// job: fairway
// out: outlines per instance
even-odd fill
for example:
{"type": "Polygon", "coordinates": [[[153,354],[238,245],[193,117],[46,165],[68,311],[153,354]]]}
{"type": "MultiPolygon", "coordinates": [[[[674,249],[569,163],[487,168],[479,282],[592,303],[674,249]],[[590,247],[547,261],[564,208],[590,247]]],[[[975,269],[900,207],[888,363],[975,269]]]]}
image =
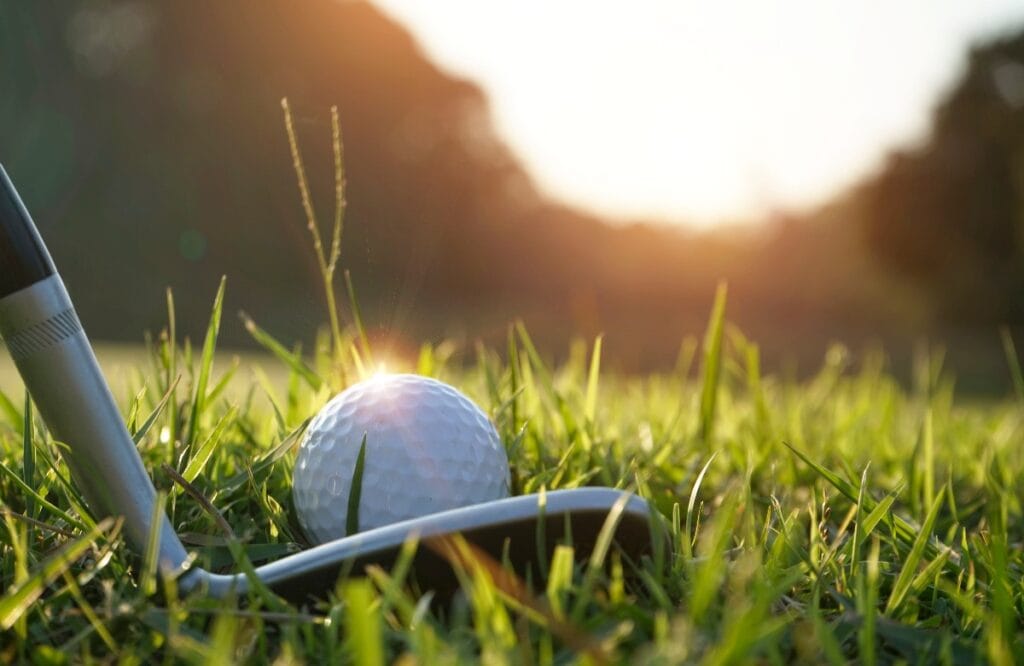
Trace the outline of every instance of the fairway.
{"type": "MultiPolygon", "coordinates": [[[[79,660],[110,653],[140,663],[172,657],[198,663],[407,659],[427,663],[478,660],[537,663],[640,661],[883,662],[1010,663],[1019,658],[1021,538],[1022,407],[1015,401],[961,407],[935,356],[920,362],[917,384],[904,389],[886,373],[881,355],[852,366],[841,347],[830,352],[815,378],[796,384],[759,373],[757,347],[715,318],[701,351],[683,355],[675,372],[639,377],[605,376],[593,344],[574,343],[568,362],[551,368],[534,348],[525,328],[511,327],[507,350],[479,349],[477,363],[451,367],[428,345],[408,370],[440,378],[468,393],[492,417],[509,456],[514,494],[598,484],[630,489],[656,505],[671,534],[671,550],[640,562],[622,560],[615,548],[577,561],[571,541],[558,545],[546,571],[509,582],[490,570],[463,563],[462,592],[449,602],[436,601],[403,565],[325,586],[326,600],[291,606],[258,587],[245,598],[220,601],[178,594],[155,579],[151,561],[133,556],[111,520],[95,524],[70,485],[57,446],[37,424],[26,437],[20,395],[3,402],[1,495],[7,512],[2,540],[2,649],[6,659],[79,660]]],[[[283,351],[273,379],[217,361],[200,402],[195,381],[217,357],[185,358],[165,342],[148,358],[137,350],[125,356],[135,398],[121,404],[177,529],[202,563],[222,572],[270,560],[308,546],[296,522],[290,491],[293,453],[302,423],[334,393],[359,376],[355,340],[303,362],[283,351]],[[160,469],[166,463],[183,475],[227,520],[224,526],[160,469]],[[161,404],[176,372],[183,378],[161,404]]]]}

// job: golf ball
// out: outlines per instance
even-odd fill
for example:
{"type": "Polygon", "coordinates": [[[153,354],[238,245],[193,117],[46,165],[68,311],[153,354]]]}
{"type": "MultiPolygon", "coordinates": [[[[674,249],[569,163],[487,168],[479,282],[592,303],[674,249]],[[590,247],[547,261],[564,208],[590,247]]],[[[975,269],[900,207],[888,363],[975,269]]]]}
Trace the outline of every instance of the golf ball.
{"type": "Polygon", "coordinates": [[[358,527],[361,531],[445,510],[503,498],[509,494],[510,473],[506,452],[492,423],[481,409],[455,388],[431,378],[405,374],[384,374],[351,386],[328,402],[309,424],[300,447],[293,474],[293,497],[299,521],[308,538],[317,544],[346,536],[349,498],[360,447],[365,435],[366,446],[358,508],[358,527]]]}

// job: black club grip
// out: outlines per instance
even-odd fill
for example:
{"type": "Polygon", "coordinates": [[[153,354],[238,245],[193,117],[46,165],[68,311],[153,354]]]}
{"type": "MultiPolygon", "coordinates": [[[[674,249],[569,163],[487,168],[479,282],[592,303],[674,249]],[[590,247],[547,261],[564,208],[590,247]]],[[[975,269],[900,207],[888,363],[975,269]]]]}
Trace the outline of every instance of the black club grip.
{"type": "Polygon", "coordinates": [[[54,274],[55,270],[51,259],[29,214],[2,165],[0,165],[0,298],[21,290],[54,274]]]}

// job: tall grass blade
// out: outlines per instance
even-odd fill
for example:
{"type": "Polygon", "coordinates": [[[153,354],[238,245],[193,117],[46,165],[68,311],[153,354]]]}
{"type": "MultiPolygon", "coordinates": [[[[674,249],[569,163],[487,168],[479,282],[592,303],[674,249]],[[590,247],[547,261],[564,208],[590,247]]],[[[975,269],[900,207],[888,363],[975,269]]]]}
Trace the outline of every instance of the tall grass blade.
{"type": "Polygon", "coordinates": [[[892,505],[899,494],[895,492],[888,495],[877,503],[874,507],[861,522],[859,526],[859,534],[862,539],[866,539],[873,531],[879,522],[890,513],[892,505]]]}
{"type": "Polygon", "coordinates": [[[190,483],[198,477],[212,456],[216,447],[220,443],[224,433],[233,423],[237,409],[232,407],[224,414],[207,437],[196,450],[182,473],[183,478],[190,483]]]}
{"type": "Polygon", "coordinates": [[[585,603],[589,601],[603,568],[610,549],[613,543],[613,538],[620,522],[626,505],[630,497],[629,493],[623,493],[609,511],[595,541],[594,546],[588,559],[586,570],[577,601],[572,613],[573,621],[578,623],[582,618],[582,613],[585,607],[585,603]]]}
{"type": "Polygon", "coordinates": [[[261,474],[269,469],[276,463],[289,454],[297,445],[313,417],[310,417],[285,437],[274,448],[257,458],[250,468],[218,484],[219,490],[224,491],[235,490],[245,484],[254,476],[261,474]]]}
{"type": "Polygon", "coordinates": [[[332,273],[340,257],[344,223],[344,217],[347,206],[346,195],[346,184],[342,133],[339,115],[337,106],[331,106],[332,132],[332,149],[334,160],[335,212],[331,246],[328,263],[332,273]]]}
{"type": "MultiPolygon", "coordinates": [[[[165,384],[168,388],[169,406],[167,423],[168,431],[167,453],[166,460],[171,463],[175,458],[176,441],[178,436],[178,412],[177,387],[180,377],[177,371],[177,359],[178,355],[176,321],[176,310],[172,291],[169,287],[166,291],[166,302],[168,317],[168,336],[166,344],[167,354],[167,368],[165,380],[165,384]]],[[[141,437],[135,441],[140,442],[141,437]]]]}
{"type": "Polygon", "coordinates": [[[167,496],[164,491],[158,491],[152,509],[150,519],[150,526],[140,574],[139,586],[146,596],[152,596],[157,590],[157,577],[159,561],[159,545],[167,496]]]}
{"type": "Polygon", "coordinates": [[[1009,327],[1003,325],[1000,329],[1001,339],[1017,397],[1020,402],[1024,405],[1024,373],[1022,370],[1020,360],[1009,327]]]}
{"type": "Polygon", "coordinates": [[[935,457],[933,415],[933,410],[930,405],[926,410],[922,436],[922,459],[920,464],[923,469],[923,501],[922,506],[931,506],[934,500],[935,492],[935,457]]]}
{"type": "Polygon", "coordinates": [[[222,308],[226,282],[226,277],[222,277],[215,298],[203,345],[200,361],[199,372],[192,403],[186,440],[186,445],[192,445],[196,437],[199,420],[205,409],[207,397],[206,391],[212,369],[216,344],[220,326],[222,308]]]}
{"type": "Polygon", "coordinates": [[[345,615],[348,640],[350,644],[355,663],[361,666],[383,666],[384,660],[382,625],[375,593],[369,580],[362,579],[346,582],[342,595],[346,604],[346,611],[345,615]]]}
{"type": "Polygon", "coordinates": [[[345,184],[340,124],[336,107],[332,107],[332,143],[335,172],[335,216],[329,255],[325,253],[318,222],[293,120],[291,109],[287,98],[282,98],[281,103],[289,146],[307,226],[311,236],[322,279],[331,329],[334,357],[336,361],[344,346],[338,314],[333,279],[340,253],[345,205],[345,184]]]}
{"type": "Polygon", "coordinates": [[[598,335],[595,340],[590,363],[586,387],[584,413],[585,419],[588,424],[593,424],[595,417],[597,400],[603,337],[602,335],[598,335]]]}
{"type": "Polygon", "coordinates": [[[900,573],[895,582],[886,604],[885,610],[886,614],[890,615],[901,606],[913,581],[929,540],[931,536],[938,513],[942,505],[945,487],[943,487],[932,503],[910,551],[904,559],[900,573]]]}
{"type": "Polygon", "coordinates": [[[304,379],[307,384],[315,391],[319,391],[323,385],[323,381],[316,372],[309,367],[299,355],[289,350],[266,331],[258,326],[246,313],[240,311],[239,315],[247,331],[255,341],[304,379]]]}
{"type": "Polygon", "coordinates": [[[144,439],[163,412],[171,402],[178,384],[180,377],[176,377],[171,384],[169,388],[149,415],[132,435],[132,439],[137,445],[144,439]]]}
{"type": "Polygon", "coordinates": [[[867,561],[866,573],[862,580],[862,588],[858,593],[859,607],[863,620],[858,633],[859,656],[861,663],[872,666],[877,663],[878,649],[876,631],[878,612],[877,608],[878,602],[880,570],[880,540],[876,537],[872,541],[867,561]]]}
{"type": "Polygon", "coordinates": [[[724,320],[727,295],[727,284],[721,283],[717,288],[713,307],[704,342],[704,364],[703,383],[700,406],[700,423],[699,438],[703,441],[710,441],[713,435],[717,398],[721,373],[724,320]]]}
{"type": "Polygon", "coordinates": [[[683,534],[681,543],[683,555],[688,559],[692,559],[693,555],[693,545],[696,540],[697,536],[694,532],[694,518],[699,490],[707,473],[718,454],[716,451],[709,458],[700,471],[694,482],[689,498],[687,507],[685,523],[685,533],[683,534]]]}
{"type": "MultiPolygon", "coordinates": [[[[24,406],[23,451],[23,476],[26,486],[35,487],[36,463],[35,447],[33,440],[33,423],[31,398],[26,390],[24,406]]],[[[26,497],[26,514],[31,518],[35,518],[35,504],[34,499],[31,495],[26,497]]]]}

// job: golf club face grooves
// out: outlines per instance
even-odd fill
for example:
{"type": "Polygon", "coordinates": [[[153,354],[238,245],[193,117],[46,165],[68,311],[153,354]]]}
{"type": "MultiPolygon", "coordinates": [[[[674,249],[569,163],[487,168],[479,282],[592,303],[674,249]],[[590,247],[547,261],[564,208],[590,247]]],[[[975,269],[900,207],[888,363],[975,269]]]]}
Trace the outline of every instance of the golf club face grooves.
{"type": "Polygon", "coordinates": [[[53,263],[41,240],[29,214],[2,165],[0,165],[0,298],[21,290],[54,274],[55,270],[53,263]]]}

